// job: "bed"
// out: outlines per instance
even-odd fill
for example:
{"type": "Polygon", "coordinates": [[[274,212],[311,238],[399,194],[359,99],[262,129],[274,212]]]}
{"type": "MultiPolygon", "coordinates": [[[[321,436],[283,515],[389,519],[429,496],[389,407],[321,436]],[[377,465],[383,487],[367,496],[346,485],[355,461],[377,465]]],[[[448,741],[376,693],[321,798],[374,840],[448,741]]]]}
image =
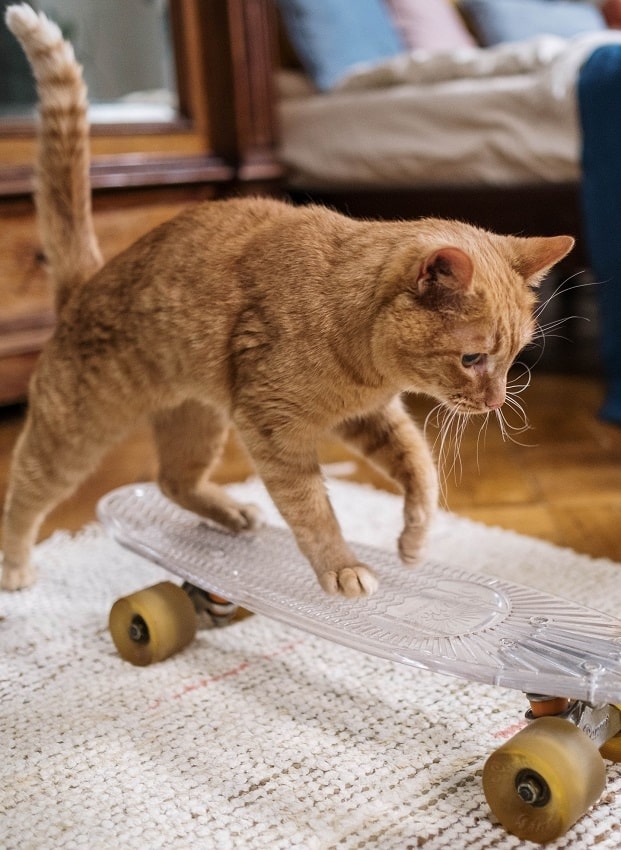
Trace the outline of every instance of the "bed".
{"type": "MultiPolygon", "coordinates": [[[[601,353],[610,391],[601,416],[621,424],[621,247],[610,250],[621,230],[621,183],[609,185],[618,156],[611,157],[621,135],[611,118],[621,85],[621,30],[603,29],[569,36],[543,35],[483,48],[471,42],[452,51],[404,50],[350,66],[328,86],[320,86],[307,67],[288,62],[278,72],[278,113],[281,132],[280,155],[287,172],[287,189],[296,202],[319,201],[357,216],[398,218],[425,215],[455,216],[503,232],[530,234],[573,233],[579,243],[560,273],[567,277],[589,265],[599,284],[601,353]],[[608,239],[598,238],[601,220],[606,220],[608,239]],[[606,96],[597,97],[605,79],[606,96]],[[612,280],[620,269],[618,286],[612,280]]],[[[280,5],[299,4],[305,0],[283,0],[280,5]]]]}

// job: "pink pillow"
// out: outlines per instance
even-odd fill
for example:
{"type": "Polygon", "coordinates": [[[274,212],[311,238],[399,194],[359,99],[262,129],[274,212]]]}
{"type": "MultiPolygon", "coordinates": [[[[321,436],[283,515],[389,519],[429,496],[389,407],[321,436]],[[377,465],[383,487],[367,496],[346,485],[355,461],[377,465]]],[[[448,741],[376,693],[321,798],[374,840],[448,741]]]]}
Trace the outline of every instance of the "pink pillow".
{"type": "Polygon", "coordinates": [[[405,45],[410,49],[421,48],[431,51],[451,50],[467,46],[473,46],[475,42],[457,11],[449,0],[386,0],[394,24],[398,30],[405,45]]]}

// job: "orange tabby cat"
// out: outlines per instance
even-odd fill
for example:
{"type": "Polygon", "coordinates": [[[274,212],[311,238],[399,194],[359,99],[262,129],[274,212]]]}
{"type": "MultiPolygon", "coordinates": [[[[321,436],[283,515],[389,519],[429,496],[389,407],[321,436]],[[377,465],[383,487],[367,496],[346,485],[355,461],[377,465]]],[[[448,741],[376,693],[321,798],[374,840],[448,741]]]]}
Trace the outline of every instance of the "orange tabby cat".
{"type": "Polygon", "coordinates": [[[36,578],[29,557],[43,516],[93,469],[106,449],[145,416],[152,420],[160,458],[159,486],[176,503],[237,531],[257,525],[256,509],[238,503],[208,479],[231,424],[238,430],[273,498],[326,592],[356,596],[374,591],[377,581],[371,568],[359,562],[342,537],[322,482],[316,447],[325,434],[335,434],[354,445],[398,481],[404,492],[404,528],[398,544],[403,561],[415,562],[437,505],[438,487],[434,461],[423,436],[399,402],[403,391],[429,394],[453,410],[475,414],[498,410],[505,400],[507,370],[533,333],[533,285],[572,248],[572,238],[506,238],[458,222],[428,219],[409,223],[360,222],[318,207],[297,208],[274,200],[246,199],[200,204],[151,232],[102,268],[91,219],[85,86],[72,52],[55,25],[25,5],[9,7],[6,22],[25,48],[37,78],[41,107],[37,200],[43,242],[57,288],[58,324],[33,376],[27,421],[14,454],[4,518],[3,588],[24,588],[36,578]]]}

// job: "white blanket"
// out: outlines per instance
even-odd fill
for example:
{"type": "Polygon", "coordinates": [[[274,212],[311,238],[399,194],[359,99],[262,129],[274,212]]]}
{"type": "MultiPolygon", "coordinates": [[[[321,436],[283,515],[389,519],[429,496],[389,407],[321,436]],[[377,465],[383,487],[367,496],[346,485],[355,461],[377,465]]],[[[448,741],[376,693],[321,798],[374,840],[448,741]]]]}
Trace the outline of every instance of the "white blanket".
{"type": "Polygon", "coordinates": [[[356,66],[329,94],[319,94],[301,80],[281,75],[281,95],[282,158],[288,167],[291,184],[304,187],[367,186],[406,186],[433,184],[494,184],[574,181],[579,177],[580,138],[575,89],[579,68],[594,48],[607,43],[621,43],[621,31],[608,31],[564,39],[548,36],[491,48],[468,48],[448,54],[413,51],[370,66],[356,66]]]}

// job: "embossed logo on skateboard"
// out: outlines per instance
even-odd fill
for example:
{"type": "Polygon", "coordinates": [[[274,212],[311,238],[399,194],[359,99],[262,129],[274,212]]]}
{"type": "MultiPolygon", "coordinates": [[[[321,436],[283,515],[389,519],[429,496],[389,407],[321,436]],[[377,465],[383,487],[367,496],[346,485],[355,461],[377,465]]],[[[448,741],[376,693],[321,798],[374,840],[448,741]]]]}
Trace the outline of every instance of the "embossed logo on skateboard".
{"type": "Polygon", "coordinates": [[[475,633],[492,627],[504,620],[511,610],[510,602],[503,594],[488,586],[467,581],[446,579],[422,587],[415,597],[411,597],[389,606],[383,615],[373,614],[372,618],[375,622],[382,621],[387,629],[406,625],[409,632],[418,633],[426,638],[431,637],[454,637],[475,633]]]}

